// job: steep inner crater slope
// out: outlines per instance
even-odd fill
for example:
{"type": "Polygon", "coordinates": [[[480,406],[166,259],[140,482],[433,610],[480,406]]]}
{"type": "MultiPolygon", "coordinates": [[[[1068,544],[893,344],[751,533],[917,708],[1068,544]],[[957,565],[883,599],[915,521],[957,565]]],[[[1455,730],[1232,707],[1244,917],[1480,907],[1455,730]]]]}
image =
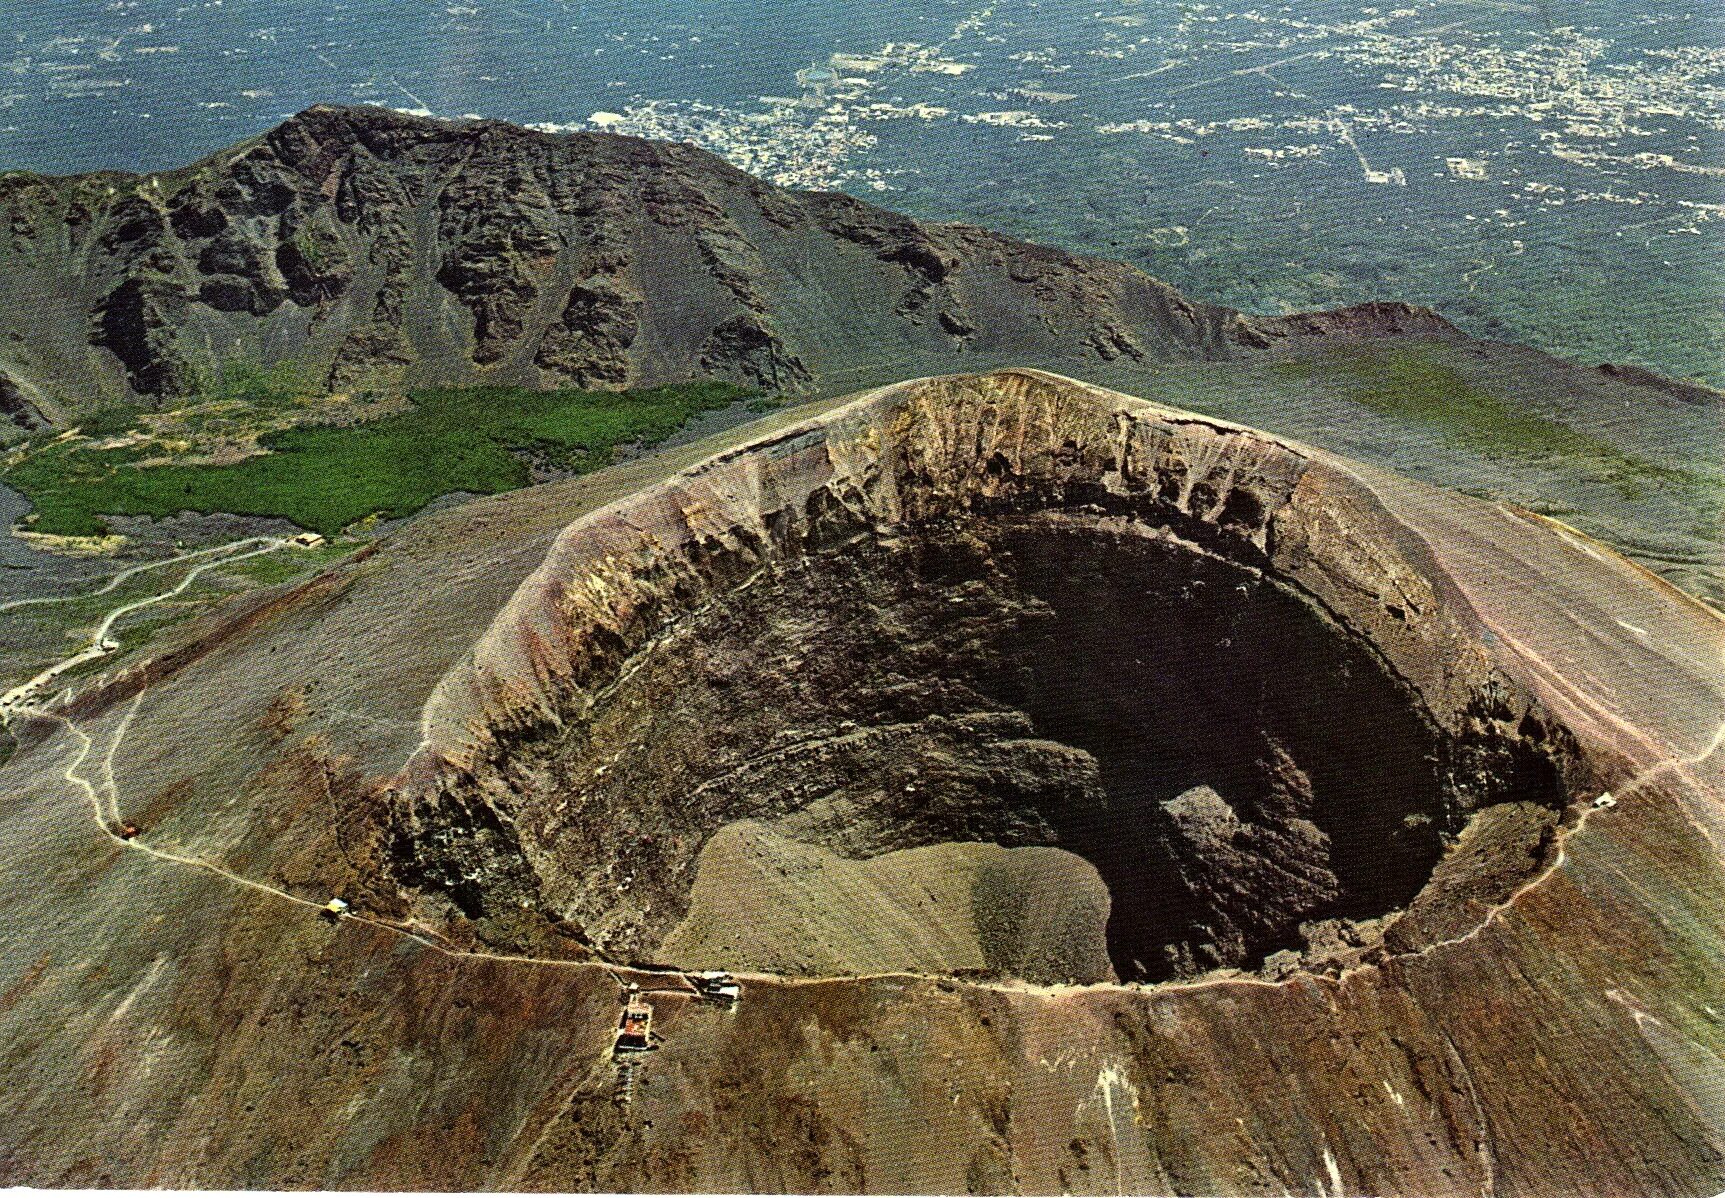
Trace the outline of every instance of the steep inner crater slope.
{"type": "Polygon", "coordinates": [[[428,712],[432,736],[409,772],[400,817],[409,879],[447,895],[486,938],[525,943],[552,926],[610,958],[805,973],[977,971],[1038,981],[1161,981],[1223,968],[1319,966],[1382,951],[1386,930],[1410,904],[1437,927],[1497,899],[1535,868],[1564,799],[1561,738],[1513,685],[1467,652],[1466,619],[1420,577],[1390,530],[1322,468],[1282,444],[1020,373],[882,392],[792,437],[730,457],[572,530],[428,712]]]}

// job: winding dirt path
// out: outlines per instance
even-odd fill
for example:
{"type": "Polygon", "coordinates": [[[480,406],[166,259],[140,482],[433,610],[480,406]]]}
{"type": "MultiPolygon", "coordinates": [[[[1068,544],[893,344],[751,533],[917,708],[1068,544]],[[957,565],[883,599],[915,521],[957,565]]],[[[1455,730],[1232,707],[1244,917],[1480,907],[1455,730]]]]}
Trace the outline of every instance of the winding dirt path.
{"type": "Polygon", "coordinates": [[[273,539],[262,536],[208,547],[168,558],[145,563],[122,570],[111,577],[106,584],[95,590],[78,594],[25,598],[0,603],[0,613],[32,605],[52,605],[96,598],[111,592],[127,580],[138,575],[209,555],[218,554],[245,544],[273,539]]]}
{"type": "MultiPolygon", "coordinates": [[[[129,613],[182,594],[201,573],[224,564],[276,551],[291,543],[281,538],[253,537],[125,571],[124,577],[210,555],[173,588],[116,607],[105,616],[88,645],[0,698],[0,721],[47,720],[65,731],[78,748],[61,772],[64,782],[84,796],[97,831],[120,848],[181,868],[195,870],[325,917],[330,913],[325,904],[231,871],[214,862],[154,847],[135,836],[125,837],[114,763],[149,688],[137,695],[120,721],[100,765],[101,783],[86,776],[85,769],[96,750],[95,737],[66,715],[31,699],[42,684],[99,651],[116,622],[129,613]],[[248,545],[257,546],[244,553],[227,552],[248,545]]],[[[338,918],[401,936],[447,958],[606,973],[621,987],[645,981],[673,982],[673,986],[648,990],[661,996],[693,997],[696,991],[683,970],[621,966],[595,959],[546,958],[457,947],[428,929],[347,910],[338,918]]],[[[965,986],[1059,998],[1094,991],[1181,992],[1227,986],[1282,988],[1310,978],[1338,987],[1354,974],[1381,969],[1379,964],[1354,965],[1334,977],[1297,972],[1278,981],[1242,975],[1145,984],[1038,985],[1016,980],[964,980],[965,986]]],[[[1584,830],[1590,817],[1608,807],[1588,806],[1573,825],[1559,830],[1556,853],[1546,867],[1491,910],[1469,932],[1398,955],[1395,959],[1421,957],[1472,941],[1527,895],[1561,872],[1567,860],[1566,843],[1584,830]]],[[[811,978],[732,970],[734,977],[758,985],[800,987],[880,980],[911,982],[927,979],[904,971],[811,978]]],[[[1669,769],[1682,772],[1709,759],[1725,745],[1724,718],[1708,742],[1694,752],[1657,761],[1621,785],[1616,793],[1624,794],[1669,769]]],[[[125,578],[116,575],[101,591],[58,599],[17,601],[0,607],[0,612],[30,603],[80,600],[113,590],[125,578]]]]}
{"type": "Polygon", "coordinates": [[[116,623],[130,613],[181,595],[202,574],[216,567],[279,550],[291,543],[285,538],[253,537],[121,571],[98,591],[78,595],[13,601],[0,607],[0,612],[37,603],[71,602],[94,597],[110,592],[126,579],[147,571],[249,545],[260,546],[247,552],[218,557],[194,567],[172,588],[117,607],[108,612],[83,648],[49,667],[26,682],[0,696],[0,717],[8,716],[15,710],[21,712],[32,710],[29,701],[55,677],[85,662],[100,658],[113,651],[109,638],[116,623]]]}

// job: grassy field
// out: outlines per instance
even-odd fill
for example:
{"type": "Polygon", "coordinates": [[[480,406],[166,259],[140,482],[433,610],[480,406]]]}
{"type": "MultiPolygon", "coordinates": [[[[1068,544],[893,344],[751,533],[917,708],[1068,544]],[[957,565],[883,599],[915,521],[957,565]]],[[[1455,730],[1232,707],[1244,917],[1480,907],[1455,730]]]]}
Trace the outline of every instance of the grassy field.
{"type": "Polygon", "coordinates": [[[140,464],[162,456],[161,448],[146,442],[102,450],[83,438],[37,449],[0,474],[0,480],[31,498],[37,512],[32,531],[75,536],[101,535],[104,515],[166,516],[184,511],[279,517],[329,536],[367,517],[393,518],[411,514],[439,496],[455,492],[495,493],[523,486],[530,480],[529,462],[580,472],[609,465],[620,447],[662,441],[694,415],[728,405],[752,394],[731,384],[704,382],[630,392],[534,391],[515,388],[428,389],[411,393],[411,409],[348,427],[299,426],[266,433],[259,443],[268,451],[228,465],[140,464]]]}
{"type": "Polygon", "coordinates": [[[1320,354],[1274,363],[1271,371],[1287,380],[1320,385],[1329,393],[1350,399],[1375,412],[1432,428],[1458,444],[1493,458],[1569,458],[1593,462],[1628,499],[1647,481],[1681,482],[1683,474],[1629,455],[1604,440],[1528,410],[1524,403],[1478,383],[1448,359],[1443,347],[1426,344],[1373,343],[1369,348],[1343,347],[1320,354]]]}

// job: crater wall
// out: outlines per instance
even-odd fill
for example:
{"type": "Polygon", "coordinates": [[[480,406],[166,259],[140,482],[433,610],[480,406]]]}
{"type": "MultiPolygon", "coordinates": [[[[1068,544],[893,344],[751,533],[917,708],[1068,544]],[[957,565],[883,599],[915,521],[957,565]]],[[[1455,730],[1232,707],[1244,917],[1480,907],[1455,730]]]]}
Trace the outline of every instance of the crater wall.
{"type": "MultiPolygon", "coordinates": [[[[1385,928],[1424,887],[1446,848],[1484,808],[1520,804],[1516,835],[1553,827],[1564,804],[1564,747],[1543,710],[1484,654],[1466,608],[1349,475],[1297,448],[1252,432],[1024,371],[891,387],[696,469],[573,524],[425,710],[426,741],[404,775],[400,836],[408,876],[498,942],[526,946],[552,930],[611,960],[801,972],[982,971],[1041,981],[1160,981],[1228,968],[1335,967],[1380,951],[1385,928]],[[1052,910],[1071,952],[1000,912],[1052,910]],[[1055,850],[1053,857],[1007,853],[973,869],[979,847],[1055,850]],[[765,919],[782,930],[770,948],[747,934],[765,919]]],[[[1518,864],[1496,879],[1506,887],[1541,864],[1541,850],[1502,832],[1518,864]]]]}

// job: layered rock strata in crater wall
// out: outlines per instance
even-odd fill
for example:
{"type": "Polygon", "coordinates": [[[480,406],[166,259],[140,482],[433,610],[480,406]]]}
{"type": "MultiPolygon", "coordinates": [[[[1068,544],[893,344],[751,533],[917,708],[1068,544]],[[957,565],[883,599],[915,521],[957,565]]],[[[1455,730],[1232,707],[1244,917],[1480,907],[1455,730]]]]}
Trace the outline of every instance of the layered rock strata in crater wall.
{"type": "Polygon", "coordinates": [[[1380,954],[1410,904],[1430,926],[1450,925],[1432,905],[1491,902],[1542,866],[1578,765],[1565,730],[1495,660],[1475,616],[1404,528],[1334,459],[1255,433],[1028,371],[889,387],[599,511],[571,526],[426,708],[426,741],[405,772],[398,805],[405,874],[503,942],[526,946],[553,927],[610,959],[802,973],[976,972],[1044,981],[1162,981],[1224,968],[1334,967],[1380,954]],[[1498,865],[1461,887],[1426,885],[1457,836],[1498,865]]]}

